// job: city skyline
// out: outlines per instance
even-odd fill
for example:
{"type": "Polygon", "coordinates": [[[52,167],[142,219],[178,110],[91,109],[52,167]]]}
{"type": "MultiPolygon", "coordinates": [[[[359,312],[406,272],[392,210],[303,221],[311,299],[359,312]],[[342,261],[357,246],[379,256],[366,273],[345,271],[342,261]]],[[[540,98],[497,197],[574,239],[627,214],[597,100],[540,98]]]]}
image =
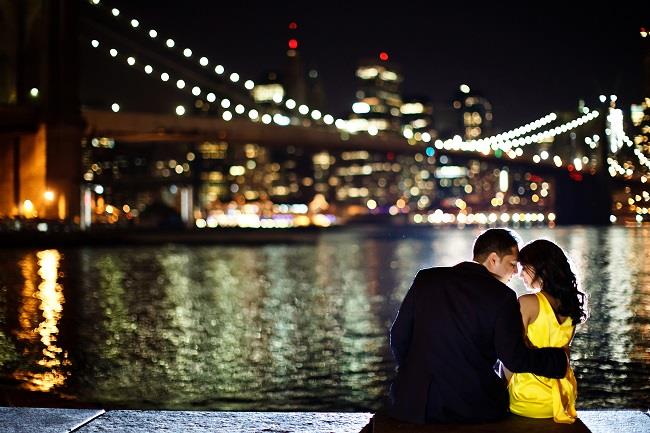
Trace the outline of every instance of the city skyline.
{"type": "MultiPolygon", "coordinates": [[[[399,64],[404,72],[403,94],[425,96],[439,104],[449,103],[460,84],[467,84],[493,102],[496,129],[504,130],[532,120],[551,111],[568,111],[576,109],[579,99],[585,98],[587,104],[595,105],[598,93],[617,94],[623,106],[638,102],[641,96],[642,56],[639,28],[645,19],[640,11],[573,10],[557,11],[530,6],[512,11],[483,7],[473,8],[474,14],[449,7],[380,11],[357,5],[316,10],[293,4],[275,5],[256,5],[255,9],[198,2],[195,9],[181,8],[170,2],[143,2],[104,1],[106,5],[121,8],[126,16],[139,18],[143,26],[156,28],[162,36],[175,38],[179,43],[241,75],[256,81],[268,70],[281,70],[284,65],[289,22],[297,22],[298,50],[307,67],[318,70],[327,96],[327,110],[339,116],[350,110],[356,88],[354,73],[357,64],[364,58],[377,57],[381,51],[388,52],[390,60],[399,64]]],[[[92,101],[94,88],[105,94],[108,89],[119,96],[123,86],[129,95],[134,87],[146,98],[156,98],[156,84],[132,72],[117,85],[109,77],[105,83],[84,84],[82,90],[92,101]]],[[[123,65],[113,65],[104,56],[101,67],[127,74],[123,65]]]]}

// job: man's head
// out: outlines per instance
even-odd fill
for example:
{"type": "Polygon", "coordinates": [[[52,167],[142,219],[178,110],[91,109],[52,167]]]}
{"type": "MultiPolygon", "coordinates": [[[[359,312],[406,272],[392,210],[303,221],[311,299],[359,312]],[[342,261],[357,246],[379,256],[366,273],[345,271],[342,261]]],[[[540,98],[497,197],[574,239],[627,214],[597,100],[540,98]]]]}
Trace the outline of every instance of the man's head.
{"type": "Polygon", "coordinates": [[[473,260],[483,265],[502,282],[507,283],[517,270],[518,243],[518,239],[514,233],[507,229],[488,229],[479,235],[476,239],[473,248],[473,260]]]}

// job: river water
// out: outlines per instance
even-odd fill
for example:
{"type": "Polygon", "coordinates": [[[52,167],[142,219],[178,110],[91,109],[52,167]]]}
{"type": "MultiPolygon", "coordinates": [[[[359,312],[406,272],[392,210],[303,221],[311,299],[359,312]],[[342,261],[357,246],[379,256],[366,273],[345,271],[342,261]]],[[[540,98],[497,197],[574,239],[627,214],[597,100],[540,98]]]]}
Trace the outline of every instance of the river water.
{"type": "MultiPolygon", "coordinates": [[[[0,250],[0,378],[6,388],[50,393],[108,407],[229,410],[375,410],[381,406],[395,367],[388,348],[388,329],[418,269],[431,266],[450,265],[469,258],[476,230],[432,229],[349,228],[314,236],[313,242],[294,244],[246,245],[169,245],[138,247],[0,250]]],[[[558,242],[571,257],[582,287],[590,296],[591,318],[577,330],[571,355],[579,386],[578,408],[650,408],[650,229],[613,227],[609,228],[532,228],[517,230],[525,242],[541,236],[558,242]]],[[[524,289],[517,277],[511,285],[518,293],[524,289]]]]}

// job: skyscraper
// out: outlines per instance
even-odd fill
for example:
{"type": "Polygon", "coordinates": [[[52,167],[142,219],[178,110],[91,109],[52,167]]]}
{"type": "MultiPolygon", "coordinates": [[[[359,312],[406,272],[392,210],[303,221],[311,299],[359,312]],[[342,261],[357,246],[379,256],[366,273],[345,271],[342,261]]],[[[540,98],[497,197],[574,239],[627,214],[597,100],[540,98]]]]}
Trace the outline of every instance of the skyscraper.
{"type": "Polygon", "coordinates": [[[462,84],[454,96],[452,105],[458,116],[458,120],[457,127],[459,128],[458,133],[467,140],[477,139],[492,134],[492,124],[493,116],[491,103],[484,97],[480,94],[474,91],[466,84],[462,84]]]}
{"type": "Polygon", "coordinates": [[[389,62],[388,53],[382,52],[377,59],[363,60],[359,65],[356,72],[358,87],[356,98],[349,121],[349,128],[353,131],[367,131],[372,134],[382,131],[400,132],[401,126],[401,115],[402,99],[400,86],[403,79],[400,69],[396,64],[389,62]]]}

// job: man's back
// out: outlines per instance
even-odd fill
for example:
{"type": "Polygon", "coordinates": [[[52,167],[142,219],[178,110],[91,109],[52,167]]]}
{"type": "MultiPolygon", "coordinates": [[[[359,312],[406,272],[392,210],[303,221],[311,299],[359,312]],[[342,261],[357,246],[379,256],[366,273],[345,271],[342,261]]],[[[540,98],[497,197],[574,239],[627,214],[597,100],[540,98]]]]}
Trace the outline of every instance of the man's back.
{"type": "Polygon", "coordinates": [[[399,367],[391,392],[392,403],[391,412],[394,417],[413,422],[441,421],[462,422],[482,421],[501,418],[507,413],[508,397],[505,385],[492,369],[498,357],[511,368],[562,377],[566,368],[566,357],[559,351],[530,351],[523,343],[523,331],[515,294],[505,285],[493,277],[484,266],[477,263],[465,262],[450,268],[433,268],[420,271],[406,297],[391,330],[391,346],[399,367]]]}

